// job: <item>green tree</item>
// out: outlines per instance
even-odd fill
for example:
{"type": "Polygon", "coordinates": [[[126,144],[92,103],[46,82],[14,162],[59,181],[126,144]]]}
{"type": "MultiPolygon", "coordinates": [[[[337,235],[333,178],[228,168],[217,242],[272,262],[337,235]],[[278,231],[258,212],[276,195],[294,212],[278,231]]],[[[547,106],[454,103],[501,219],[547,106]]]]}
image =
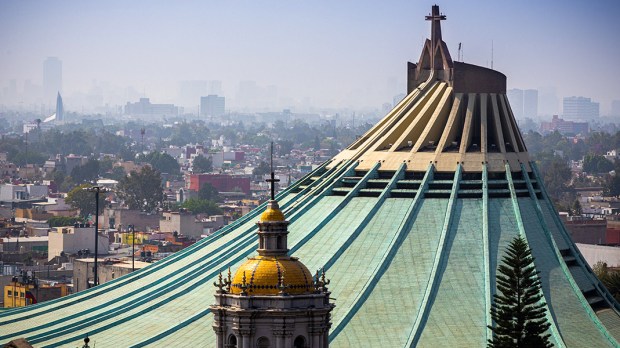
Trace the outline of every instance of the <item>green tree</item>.
{"type": "Polygon", "coordinates": [[[540,165],[537,167],[541,169],[541,173],[547,190],[553,199],[558,199],[562,193],[569,190],[568,183],[572,176],[571,170],[566,161],[561,157],[546,153],[546,154],[539,156],[540,160],[540,165]]]}
{"type": "Polygon", "coordinates": [[[616,175],[610,176],[608,177],[604,186],[604,195],[607,196],[612,196],[616,197],[620,195],[620,177],[619,173],[614,174],[616,175]]]}
{"type": "Polygon", "coordinates": [[[62,182],[58,187],[59,192],[68,192],[75,187],[75,184],[71,176],[65,176],[63,181],[62,182]]]}
{"type": "Polygon", "coordinates": [[[201,199],[215,202],[219,202],[222,201],[222,197],[219,195],[219,191],[212,185],[209,183],[204,183],[200,188],[198,192],[198,197],[201,199]]]}
{"type": "Polygon", "coordinates": [[[255,176],[259,176],[270,173],[271,172],[270,167],[268,163],[264,161],[261,161],[258,166],[254,168],[252,174],[255,176]]]}
{"type": "Polygon", "coordinates": [[[56,183],[57,187],[60,187],[64,181],[66,176],[64,172],[65,171],[60,170],[57,168],[49,175],[54,182],[56,183]]]}
{"type": "MultiPolygon", "coordinates": [[[[69,191],[65,200],[67,204],[71,205],[74,209],[78,209],[80,216],[85,217],[95,214],[96,205],[95,198],[95,193],[87,191],[86,189],[93,186],[89,184],[83,184],[76,187],[69,191]]],[[[99,214],[101,214],[105,205],[105,194],[99,194],[99,214]]]]}
{"type": "Polygon", "coordinates": [[[572,209],[571,208],[573,215],[578,216],[582,214],[582,207],[578,198],[573,202],[572,209]]]}
{"type": "Polygon", "coordinates": [[[75,182],[90,182],[95,180],[98,176],[100,168],[99,161],[91,157],[84,165],[78,166],[72,169],[71,173],[70,173],[75,182]]]}
{"type": "Polygon", "coordinates": [[[217,215],[222,214],[222,211],[214,202],[202,199],[191,198],[185,201],[181,206],[181,208],[184,208],[190,211],[194,214],[201,214],[205,213],[209,215],[217,215]]]}
{"type": "Polygon", "coordinates": [[[119,181],[123,179],[126,176],[124,168],[120,166],[116,166],[118,167],[114,167],[106,173],[102,175],[105,179],[106,178],[119,181]]]}
{"type": "Polygon", "coordinates": [[[290,140],[281,140],[277,142],[276,147],[276,154],[280,156],[282,156],[290,154],[294,147],[294,142],[290,140]]]}
{"type": "Polygon", "coordinates": [[[497,286],[499,293],[494,295],[494,300],[491,310],[491,315],[495,326],[489,326],[493,333],[492,337],[488,342],[488,347],[551,347],[549,340],[550,335],[545,333],[550,326],[546,318],[546,305],[542,300],[543,298],[540,279],[534,265],[534,259],[526,242],[522,237],[515,237],[510,243],[502,260],[502,264],[498,267],[497,286]]]}
{"type": "Polygon", "coordinates": [[[50,227],[72,226],[76,223],[79,223],[83,221],[80,217],[75,217],[55,216],[50,218],[47,222],[48,223],[50,227]]]}
{"type": "Polygon", "coordinates": [[[169,174],[176,175],[180,174],[180,167],[178,162],[170,155],[166,153],[156,152],[152,152],[146,155],[141,155],[139,158],[140,161],[144,161],[150,164],[153,168],[161,173],[165,173],[169,174]]]}
{"type": "Polygon", "coordinates": [[[594,155],[590,154],[585,156],[584,155],[583,166],[583,171],[590,173],[603,173],[608,172],[614,169],[613,163],[605,158],[604,156],[600,155],[594,155]]]}
{"type": "Polygon", "coordinates": [[[316,151],[320,150],[321,146],[320,141],[318,136],[319,135],[315,136],[313,143],[313,147],[314,151],[316,151]]]}
{"type": "Polygon", "coordinates": [[[118,186],[118,195],[130,209],[137,209],[142,211],[151,212],[162,202],[164,197],[160,173],[148,166],[144,166],[140,172],[133,171],[127,176],[120,180],[118,186]]]}
{"type": "Polygon", "coordinates": [[[595,274],[617,301],[620,301],[620,272],[614,270],[610,270],[607,264],[603,262],[599,261],[594,265],[593,270],[595,274]]]}
{"type": "Polygon", "coordinates": [[[192,169],[194,173],[207,173],[213,171],[213,166],[211,158],[207,158],[202,155],[197,155],[193,160],[192,165],[192,169]]]}

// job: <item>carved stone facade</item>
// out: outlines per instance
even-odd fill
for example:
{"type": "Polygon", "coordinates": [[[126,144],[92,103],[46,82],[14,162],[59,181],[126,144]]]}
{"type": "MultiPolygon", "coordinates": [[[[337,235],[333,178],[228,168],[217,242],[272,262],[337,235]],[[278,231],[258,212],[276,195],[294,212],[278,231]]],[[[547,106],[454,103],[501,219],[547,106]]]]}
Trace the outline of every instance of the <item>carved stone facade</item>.
{"type": "Polygon", "coordinates": [[[229,271],[225,280],[220,273],[218,282],[214,284],[218,289],[215,295],[215,304],[211,306],[214,317],[213,328],[216,334],[216,347],[221,348],[325,348],[329,346],[330,313],[334,306],[330,301],[330,293],[326,286],[330,283],[325,278],[325,274],[312,276],[305,266],[296,258],[288,256],[287,239],[287,223],[275,200],[271,200],[257,225],[259,241],[258,256],[250,258],[240,266],[233,277],[229,271]]]}

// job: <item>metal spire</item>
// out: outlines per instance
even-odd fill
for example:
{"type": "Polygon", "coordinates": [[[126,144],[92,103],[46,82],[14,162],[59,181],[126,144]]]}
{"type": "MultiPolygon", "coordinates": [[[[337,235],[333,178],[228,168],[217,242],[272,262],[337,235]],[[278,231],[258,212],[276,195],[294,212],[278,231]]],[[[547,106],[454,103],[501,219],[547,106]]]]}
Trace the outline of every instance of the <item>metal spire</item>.
{"type": "Polygon", "coordinates": [[[438,68],[434,66],[435,60],[436,51],[437,47],[441,44],[442,39],[440,21],[448,18],[439,11],[439,6],[433,4],[431,14],[425,16],[425,20],[431,21],[431,68],[433,69],[438,68]]]}
{"type": "Polygon", "coordinates": [[[273,142],[271,142],[270,160],[270,164],[271,172],[270,179],[265,180],[270,183],[271,194],[271,198],[269,199],[274,200],[275,198],[275,183],[280,181],[281,180],[275,178],[275,173],[273,167],[273,142]]]}

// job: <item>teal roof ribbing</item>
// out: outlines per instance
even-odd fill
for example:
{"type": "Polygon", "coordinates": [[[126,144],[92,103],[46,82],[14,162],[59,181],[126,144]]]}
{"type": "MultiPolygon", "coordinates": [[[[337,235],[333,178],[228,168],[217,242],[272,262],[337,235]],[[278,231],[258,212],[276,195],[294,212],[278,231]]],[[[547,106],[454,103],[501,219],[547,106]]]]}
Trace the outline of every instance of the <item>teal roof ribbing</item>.
{"type": "MultiPolygon", "coordinates": [[[[326,269],[331,280],[330,289],[335,302],[329,339],[331,347],[440,347],[444,346],[481,347],[489,337],[490,307],[496,288],[496,270],[512,237],[523,236],[532,250],[548,309],[551,339],[557,347],[620,347],[620,306],[596,278],[570,238],[546,192],[535,164],[530,160],[505,95],[505,77],[498,72],[457,62],[449,70],[436,71],[423,64],[414,67],[415,79],[421,81],[384,119],[341,153],[276,196],[282,211],[290,223],[287,236],[291,254],[302,258],[309,270],[326,269]]],[[[67,297],[23,308],[0,311],[0,344],[22,336],[41,347],[77,346],[87,334],[95,347],[185,346],[189,344],[214,347],[213,317],[209,309],[215,289],[212,284],[221,270],[236,268],[257,250],[256,222],[265,208],[265,204],[205,239],[144,269],[67,297]]]]}
{"type": "MultiPolygon", "coordinates": [[[[485,174],[474,180],[453,172],[453,181],[435,173],[432,164],[425,174],[407,172],[405,164],[396,172],[388,172],[389,180],[371,182],[381,171],[352,172],[351,164],[342,163],[351,170],[339,167],[311,174],[279,196],[286,216],[297,215],[289,227],[289,241],[295,255],[303,258],[310,269],[327,268],[332,280],[331,290],[337,305],[333,313],[332,347],[345,347],[353,345],[388,346],[428,346],[448,343],[463,346],[483,346],[487,336],[488,306],[495,289],[493,280],[504,249],[514,235],[524,234],[533,251],[543,282],[543,289],[553,325],[553,337],[557,346],[580,347],[587,343],[596,346],[616,346],[620,323],[616,304],[596,280],[569,238],[544,192],[536,189],[541,187],[537,172],[515,171],[509,167],[505,177],[489,179],[485,174]],[[352,175],[360,177],[355,189],[343,197],[327,191],[352,175]],[[462,183],[479,186],[480,198],[458,197],[462,183]],[[378,197],[356,195],[366,185],[385,185],[378,197]],[[398,189],[399,182],[415,191],[414,197],[392,197],[391,192],[398,189]],[[509,197],[494,197],[487,191],[495,185],[507,185],[509,197]],[[449,186],[448,195],[433,196],[431,188],[449,186]],[[569,253],[578,261],[568,266],[564,260],[569,253]],[[592,306],[588,301],[599,296],[604,301],[592,306]],[[519,187],[526,187],[527,194],[517,193],[519,187]],[[302,184],[310,188],[302,194],[302,184]]],[[[157,346],[173,342],[198,341],[214,344],[208,307],[212,300],[213,282],[219,270],[237,266],[256,249],[255,223],[262,208],[258,209],[212,236],[156,264],[98,287],[64,298],[24,308],[0,311],[0,339],[4,342],[16,337],[25,337],[37,346],[75,346],[87,333],[98,346],[157,346]]]]}

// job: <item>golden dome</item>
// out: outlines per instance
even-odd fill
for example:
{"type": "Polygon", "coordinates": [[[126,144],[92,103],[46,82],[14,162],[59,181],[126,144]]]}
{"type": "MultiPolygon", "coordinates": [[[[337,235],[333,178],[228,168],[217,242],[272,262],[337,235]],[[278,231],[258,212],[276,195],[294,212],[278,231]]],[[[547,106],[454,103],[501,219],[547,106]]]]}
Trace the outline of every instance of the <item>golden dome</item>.
{"type": "Polygon", "coordinates": [[[267,209],[262,213],[260,218],[260,222],[282,222],[286,220],[276,201],[274,200],[270,200],[267,205],[267,209]]]}
{"type": "Polygon", "coordinates": [[[285,221],[285,218],[281,210],[277,209],[272,209],[268,208],[261,214],[260,221],[263,222],[280,222],[285,221]]]}
{"type": "Polygon", "coordinates": [[[312,276],[306,266],[295,258],[287,257],[279,258],[258,256],[249,259],[238,268],[233,278],[230,292],[234,294],[239,294],[243,292],[244,274],[245,272],[245,278],[246,291],[248,295],[275,295],[279,293],[279,275],[282,274],[284,286],[286,287],[285,292],[289,294],[301,294],[311,292],[314,288],[312,276]]]}

